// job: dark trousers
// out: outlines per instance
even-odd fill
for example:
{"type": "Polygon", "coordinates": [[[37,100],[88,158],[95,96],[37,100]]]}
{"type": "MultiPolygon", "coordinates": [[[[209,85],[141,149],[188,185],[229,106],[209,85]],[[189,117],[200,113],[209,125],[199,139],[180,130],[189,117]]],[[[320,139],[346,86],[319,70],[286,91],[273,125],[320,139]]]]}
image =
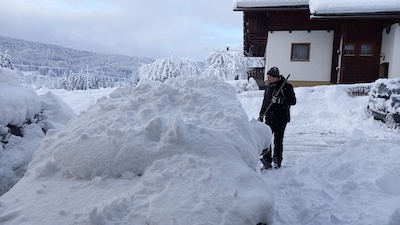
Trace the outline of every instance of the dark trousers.
{"type": "MultiPolygon", "coordinates": [[[[274,159],[276,156],[278,165],[280,166],[283,158],[283,143],[284,133],[286,126],[287,123],[281,123],[277,124],[268,124],[271,128],[273,134],[274,142],[274,148],[273,155],[274,159]]],[[[265,161],[269,164],[273,163],[272,162],[272,150],[271,145],[267,151],[267,149],[263,151],[263,160],[261,161],[265,161]]]]}

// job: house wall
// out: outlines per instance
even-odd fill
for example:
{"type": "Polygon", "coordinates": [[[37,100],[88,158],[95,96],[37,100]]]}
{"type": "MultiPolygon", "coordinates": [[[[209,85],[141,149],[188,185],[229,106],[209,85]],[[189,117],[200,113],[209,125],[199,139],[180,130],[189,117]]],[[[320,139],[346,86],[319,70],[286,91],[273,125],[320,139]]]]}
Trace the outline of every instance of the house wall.
{"type": "Polygon", "coordinates": [[[270,68],[274,66],[278,67],[282,75],[286,76],[291,73],[290,81],[305,82],[330,83],[331,77],[332,57],[334,33],[333,31],[327,32],[327,30],[313,30],[311,31],[275,31],[268,34],[266,58],[266,72],[270,68]],[[291,47],[292,43],[310,43],[310,60],[305,62],[292,61],[290,60],[291,54],[291,47]]]}
{"type": "Polygon", "coordinates": [[[385,58],[381,57],[380,63],[389,63],[389,68],[388,75],[389,78],[400,77],[400,63],[398,63],[400,60],[400,24],[396,23],[391,26],[389,34],[387,34],[386,29],[383,30],[382,35],[382,47],[381,51],[385,58]]]}

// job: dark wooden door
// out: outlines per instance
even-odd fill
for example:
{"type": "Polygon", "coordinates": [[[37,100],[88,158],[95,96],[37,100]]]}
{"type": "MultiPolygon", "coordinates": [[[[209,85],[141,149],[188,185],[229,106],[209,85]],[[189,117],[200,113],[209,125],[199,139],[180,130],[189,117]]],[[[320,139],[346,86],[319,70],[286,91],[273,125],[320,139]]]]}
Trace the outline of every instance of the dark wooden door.
{"type": "Polygon", "coordinates": [[[382,33],[381,24],[378,22],[370,21],[352,21],[344,23],[344,36],[341,83],[352,83],[371,82],[379,78],[380,66],[380,57],[382,33]]]}

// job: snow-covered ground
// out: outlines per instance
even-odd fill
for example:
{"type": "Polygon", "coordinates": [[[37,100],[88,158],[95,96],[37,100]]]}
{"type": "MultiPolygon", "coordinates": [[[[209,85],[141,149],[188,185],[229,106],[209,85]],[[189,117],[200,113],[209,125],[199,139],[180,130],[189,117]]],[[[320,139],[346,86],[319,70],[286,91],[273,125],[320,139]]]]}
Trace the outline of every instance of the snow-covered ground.
{"type": "MultiPolygon", "coordinates": [[[[350,225],[375,224],[387,224],[391,225],[400,224],[400,129],[388,129],[385,124],[375,120],[367,114],[366,107],[368,100],[368,96],[351,98],[344,92],[344,86],[322,86],[320,87],[295,88],[298,100],[297,105],[292,108],[292,121],[287,128],[284,141],[284,157],[282,170],[268,171],[262,175],[264,180],[273,191],[273,195],[275,199],[275,210],[274,225],[293,224],[346,224],[350,225]]],[[[261,98],[256,96],[261,94],[256,92],[238,95],[249,116],[254,117],[258,115],[255,109],[258,105],[261,98]]]]}
{"type": "MultiPolygon", "coordinates": [[[[285,137],[283,168],[260,173],[257,154],[270,138],[270,131],[262,124],[252,119],[258,117],[263,91],[246,92],[236,95],[234,89],[216,81],[190,78],[192,81],[183,79],[162,84],[150,83],[137,88],[109,89],[70,92],[51,90],[72,108],[79,115],[59,130],[50,130],[36,151],[25,175],[10,191],[0,197],[0,224],[232,224],[255,224],[259,222],[268,222],[272,225],[297,224],[347,224],[352,225],[379,224],[400,225],[400,129],[389,129],[381,122],[373,120],[366,112],[367,97],[350,98],[344,90],[345,86],[328,86],[295,88],[298,103],[291,109],[292,121],[288,124],[285,137]]],[[[1,161],[12,159],[13,155],[24,155],[24,147],[16,147],[20,141],[37,143],[41,135],[34,135],[37,139],[19,138],[10,139],[11,146],[7,146],[2,149],[1,161]]],[[[50,90],[37,90],[39,97],[50,90]]]]}

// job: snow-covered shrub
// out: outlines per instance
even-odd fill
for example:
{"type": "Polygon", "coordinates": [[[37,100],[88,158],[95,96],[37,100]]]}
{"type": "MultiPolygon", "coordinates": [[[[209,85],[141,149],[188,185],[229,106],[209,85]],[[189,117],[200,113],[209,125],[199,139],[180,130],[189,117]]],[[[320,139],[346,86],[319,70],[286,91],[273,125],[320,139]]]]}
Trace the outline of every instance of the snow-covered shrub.
{"type": "Polygon", "coordinates": [[[219,50],[215,50],[210,52],[206,60],[206,68],[204,72],[205,76],[218,76],[222,80],[240,80],[247,79],[246,69],[247,68],[244,57],[241,52],[237,51],[219,50]]]}
{"type": "Polygon", "coordinates": [[[182,76],[195,77],[200,76],[201,70],[195,61],[187,58],[178,58],[171,56],[170,57],[156,60],[155,62],[141,66],[138,71],[139,73],[139,84],[149,80],[152,80],[164,82],[166,79],[174,77],[182,76]]]}
{"type": "Polygon", "coordinates": [[[11,57],[7,54],[8,53],[0,52],[0,68],[6,68],[13,69],[13,68],[11,61],[11,57]]]}
{"type": "Polygon", "coordinates": [[[259,90],[259,85],[258,87],[257,83],[253,77],[250,77],[249,80],[243,80],[225,81],[227,82],[233,86],[235,87],[236,91],[239,94],[248,91],[255,91],[259,90]]]}
{"type": "Polygon", "coordinates": [[[248,82],[246,86],[246,89],[244,90],[249,91],[254,91],[259,90],[259,87],[256,81],[253,77],[250,77],[248,80],[248,82]]]}
{"type": "Polygon", "coordinates": [[[205,76],[216,76],[223,80],[244,80],[248,79],[247,69],[251,67],[262,67],[264,64],[264,58],[249,57],[245,57],[242,51],[216,50],[212,50],[209,54],[206,60],[206,67],[204,73],[205,76]]]}

